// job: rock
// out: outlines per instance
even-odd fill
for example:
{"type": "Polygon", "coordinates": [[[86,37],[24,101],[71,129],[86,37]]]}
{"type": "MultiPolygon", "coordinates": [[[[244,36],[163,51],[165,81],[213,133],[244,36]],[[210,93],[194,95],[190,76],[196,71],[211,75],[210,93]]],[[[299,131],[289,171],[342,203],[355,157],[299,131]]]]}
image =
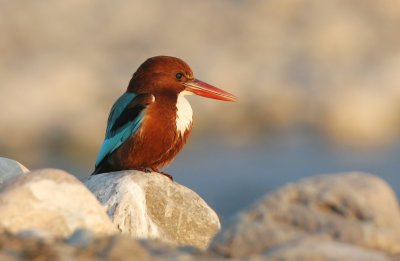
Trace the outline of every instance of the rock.
{"type": "Polygon", "coordinates": [[[189,247],[175,247],[151,240],[144,240],[138,241],[125,235],[102,236],[96,237],[90,231],[84,230],[78,230],[67,239],[54,238],[50,241],[44,241],[39,238],[33,237],[22,237],[9,233],[0,233],[0,261],[44,260],[55,261],[68,261],[72,260],[83,261],[101,261],[105,260],[120,261],[150,261],[154,260],[161,261],[226,261],[226,259],[189,247]]]}
{"type": "Polygon", "coordinates": [[[84,229],[79,229],[73,232],[70,236],[65,242],[69,244],[70,245],[85,247],[88,247],[90,244],[94,239],[94,235],[91,231],[84,229]]]}
{"type": "Polygon", "coordinates": [[[53,236],[50,232],[43,230],[35,229],[31,229],[29,230],[25,230],[21,231],[16,234],[18,237],[25,238],[38,238],[42,240],[45,240],[50,241],[54,240],[54,234],[53,236]]]}
{"type": "Polygon", "coordinates": [[[196,193],[185,187],[175,182],[173,182],[164,176],[156,173],[145,173],[137,171],[120,171],[122,172],[107,173],[88,177],[84,182],[87,186],[107,209],[107,213],[111,218],[113,222],[123,234],[127,234],[135,238],[146,239],[158,239],[162,241],[178,245],[189,245],[204,249],[207,247],[210,241],[220,228],[220,223],[217,214],[196,193]]]}
{"type": "Polygon", "coordinates": [[[4,158],[0,157],[0,187],[7,181],[13,178],[24,174],[28,172],[29,172],[29,170],[17,161],[6,158],[4,158]]]}
{"type": "MultiPolygon", "coordinates": [[[[31,260],[68,261],[72,260],[81,261],[151,261],[227,261],[226,259],[212,255],[209,253],[185,247],[174,247],[150,240],[142,241],[138,241],[123,235],[117,235],[94,238],[88,238],[85,236],[85,245],[75,244],[75,240],[71,245],[70,238],[66,240],[58,239],[54,239],[51,241],[43,241],[37,238],[28,238],[22,237],[9,233],[0,233],[0,261],[20,261],[31,260]]],[[[82,230],[70,237],[76,237],[77,234],[83,235],[87,233],[82,230]]],[[[257,257],[256,259],[245,259],[251,261],[259,261],[263,260],[257,257]]],[[[236,260],[230,259],[230,261],[240,261],[236,260]]]]}
{"type": "Polygon", "coordinates": [[[90,230],[98,234],[111,234],[117,231],[106,214],[104,209],[96,199],[84,185],[73,176],[63,171],[54,169],[42,169],[16,178],[9,183],[0,190],[0,226],[14,233],[16,233],[26,230],[42,230],[54,236],[60,236],[65,237],[69,235],[78,228],[82,228],[90,230]]]}
{"type": "Polygon", "coordinates": [[[201,261],[209,260],[216,261],[227,261],[227,260],[207,252],[202,251],[197,248],[191,247],[186,246],[182,247],[175,246],[158,241],[152,240],[139,240],[140,244],[149,252],[151,256],[155,257],[157,260],[168,261],[166,260],[181,261],[179,260],[186,261],[192,261],[190,260],[201,261]]]}
{"type": "Polygon", "coordinates": [[[381,252],[363,248],[349,244],[330,240],[330,239],[317,236],[315,237],[310,237],[286,244],[275,248],[265,253],[267,260],[278,260],[282,261],[287,260],[306,260],[310,261],[315,260],[321,260],[340,261],[344,260],[361,261],[388,261],[393,259],[381,252]]]}
{"type": "Polygon", "coordinates": [[[88,241],[88,245],[84,246],[69,245],[69,244],[60,239],[56,239],[50,242],[41,240],[37,238],[27,238],[19,237],[10,233],[2,233],[0,236],[0,261],[7,261],[39,260],[64,261],[74,260],[79,261],[104,261],[108,260],[125,261],[154,261],[146,249],[137,242],[125,236],[110,236],[93,239],[88,241]]]}
{"type": "Polygon", "coordinates": [[[87,253],[94,253],[97,257],[101,257],[105,260],[120,260],[131,261],[129,260],[147,261],[154,260],[150,255],[147,250],[142,247],[139,243],[126,236],[112,236],[94,240],[90,246],[81,248],[81,250],[87,251],[87,253]]]}
{"type": "Polygon", "coordinates": [[[321,111],[324,120],[319,122],[323,131],[331,138],[333,142],[361,149],[369,149],[394,143],[394,140],[397,135],[396,120],[399,113],[394,109],[398,107],[398,95],[391,95],[371,86],[366,86],[362,83],[359,83],[361,88],[349,88],[339,91],[333,91],[330,96],[328,102],[325,102],[324,107],[321,111]]]}
{"type": "MultiPolygon", "coordinates": [[[[240,257],[257,254],[266,253],[276,247],[298,240],[317,235],[325,235],[338,243],[346,243],[356,246],[378,250],[389,254],[398,255],[400,251],[400,215],[397,201],[394,193],[387,183],[381,179],[370,174],[358,173],[346,173],[348,174],[324,175],[307,178],[297,183],[287,185],[267,195],[248,209],[238,214],[217,236],[212,244],[211,249],[225,256],[240,257]]],[[[319,247],[326,249],[326,244],[319,247]]]]}

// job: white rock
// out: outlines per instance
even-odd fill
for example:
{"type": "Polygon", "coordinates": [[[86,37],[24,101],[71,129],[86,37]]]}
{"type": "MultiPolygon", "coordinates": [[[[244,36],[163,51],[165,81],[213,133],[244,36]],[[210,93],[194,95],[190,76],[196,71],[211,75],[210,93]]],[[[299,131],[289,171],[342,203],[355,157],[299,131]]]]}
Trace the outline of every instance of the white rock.
{"type": "Polygon", "coordinates": [[[217,215],[196,193],[185,187],[157,173],[145,173],[137,171],[122,171],[91,176],[84,181],[87,186],[107,209],[107,211],[113,222],[123,234],[128,234],[134,238],[147,239],[160,239],[161,241],[179,245],[191,245],[203,249],[207,247],[211,239],[220,228],[220,223],[217,215]]]}
{"type": "Polygon", "coordinates": [[[0,157],[0,187],[7,181],[8,181],[15,177],[22,175],[30,171],[24,166],[18,162],[14,160],[6,158],[0,157]]]}
{"type": "Polygon", "coordinates": [[[387,183],[375,176],[363,173],[345,173],[347,174],[325,175],[307,178],[297,183],[287,185],[267,195],[245,211],[238,214],[215,239],[212,245],[212,249],[226,256],[242,257],[266,252],[276,247],[298,240],[317,235],[325,235],[333,240],[365,248],[369,248],[396,255],[400,254],[400,214],[397,200],[393,191],[387,183]]]}
{"type": "Polygon", "coordinates": [[[14,233],[29,230],[40,230],[45,231],[55,236],[67,236],[77,229],[81,228],[90,230],[99,234],[111,234],[116,232],[116,230],[105,212],[105,210],[85,186],[73,176],[63,171],[54,169],[44,169],[28,173],[28,174],[17,177],[0,190],[0,226],[14,233]]]}
{"type": "Polygon", "coordinates": [[[346,243],[337,242],[325,237],[316,236],[314,237],[302,238],[294,242],[290,242],[281,246],[278,246],[264,254],[267,258],[266,260],[298,260],[317,261],[321,260],[340,261],[344,260],[359,261],[385,261],[394,260],[384,253],[374,250],[364,248],[346,243]]]}

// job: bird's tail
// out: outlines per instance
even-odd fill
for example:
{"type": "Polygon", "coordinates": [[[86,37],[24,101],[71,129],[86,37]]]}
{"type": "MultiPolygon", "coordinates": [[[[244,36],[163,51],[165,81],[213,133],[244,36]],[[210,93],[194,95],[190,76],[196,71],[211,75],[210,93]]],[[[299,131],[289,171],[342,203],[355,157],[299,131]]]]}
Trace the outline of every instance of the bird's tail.
{"type": "Polygon", "coordinates": [[[100,162],[100,163],[96,165],[94,170],[91,175],[95,175],[110,172],[115,171],[114,167],[107,161],[109,160],[104,159],[104,160],[100,162]]]}
{"type": "Polygon", "coordinates": [[[106,171],[102,171],[101,165],[97,166],[95,166],[95,168],[93,172],[92,171],[91,175],[95,175],[100,174],[105,172],[106,171]]]}

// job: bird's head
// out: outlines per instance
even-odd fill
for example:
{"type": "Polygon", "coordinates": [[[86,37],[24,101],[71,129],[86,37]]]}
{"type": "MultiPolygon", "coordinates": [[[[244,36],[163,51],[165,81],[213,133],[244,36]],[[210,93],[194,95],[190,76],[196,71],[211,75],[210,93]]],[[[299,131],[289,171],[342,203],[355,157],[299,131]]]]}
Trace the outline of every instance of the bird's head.
{"type": "Polygon", "coordinates": [[[134,74],[129,84],[127,91],[138,93],[150,93],[156,96],[176,96],[182,92],[187,92],[206,97],[226,101],[235,101],[237,100],[236,96],[211,85],[194,78],[192,70],[187,63],[178,58],[167,56],[158,56],[147,59],[143,64],[142,63],[134,74]]]}

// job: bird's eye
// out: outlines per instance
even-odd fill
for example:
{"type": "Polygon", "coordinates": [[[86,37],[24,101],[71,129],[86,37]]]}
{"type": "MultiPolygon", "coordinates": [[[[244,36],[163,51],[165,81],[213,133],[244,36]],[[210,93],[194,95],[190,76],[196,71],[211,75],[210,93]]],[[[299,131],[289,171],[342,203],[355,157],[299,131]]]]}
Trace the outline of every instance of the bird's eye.
{"type": "Polygon", "coordinates": [[[177,79],[181,79],[183,76],[183,74],[181,73],[177,73],[176,76],[177,79]]]}

